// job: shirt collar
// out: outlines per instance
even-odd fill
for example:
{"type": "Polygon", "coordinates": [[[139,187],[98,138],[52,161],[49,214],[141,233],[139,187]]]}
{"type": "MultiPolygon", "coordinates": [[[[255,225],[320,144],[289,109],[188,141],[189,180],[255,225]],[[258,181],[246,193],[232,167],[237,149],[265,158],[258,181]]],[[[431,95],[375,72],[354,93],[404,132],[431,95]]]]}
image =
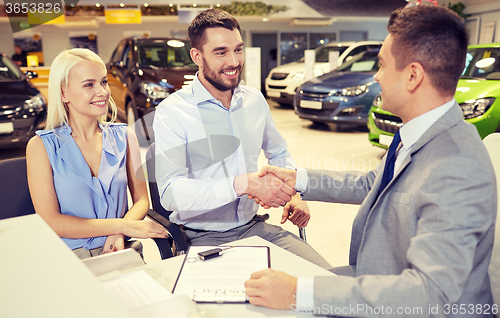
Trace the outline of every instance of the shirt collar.
{"type": "Polygon", "coordinates": [[[418,141],[431,126],[449,110],[455,105],[455,101],[453,98],[452,100],[438,107],[415,118],[411,120],[407,123],[401,127],[400,132],[402,143],[404,148],[408,150],[418,141]]]}
{"type": "MultiPolygon", "coordinates": [[[[204,86],[199,79],[198,75],[200,71],[196,72],[194,80],[192,84],[192,93],[194,96],[197,103],[198,104],[205,102],[210,102],[214,103],[223,107],[220,101],[213,97],[210,93],[204,86]]],[[[238,101],[241,97],[241,83],[234,90],[231,102],[231,110],[235,106],[239,104],[238,101]]]]}

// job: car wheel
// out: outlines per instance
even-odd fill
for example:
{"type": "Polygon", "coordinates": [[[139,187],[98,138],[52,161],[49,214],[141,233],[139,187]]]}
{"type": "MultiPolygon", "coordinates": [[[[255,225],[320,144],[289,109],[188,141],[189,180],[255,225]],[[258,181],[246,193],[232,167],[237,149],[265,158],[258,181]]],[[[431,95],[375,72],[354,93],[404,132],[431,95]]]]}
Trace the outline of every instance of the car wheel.
{"type": "Polygon", "coordinates": [[[134,102],[133,101],[129,101],[127,104],[127,113],[126,115],[127,125],[131,127],[134,125],[137,119],[136,111],[134,106],[134,102]]]}
{"type": "Polygon", "coordinates": [[[142,146],[145,142],[146,144],[146,137],[144,128],[142,120],[139,120],[135,106],[133,101],[129,101],[127,104],[126,115],[126,119],[127,125],[133,129],[138,139],[139,143],[142,146]]]}

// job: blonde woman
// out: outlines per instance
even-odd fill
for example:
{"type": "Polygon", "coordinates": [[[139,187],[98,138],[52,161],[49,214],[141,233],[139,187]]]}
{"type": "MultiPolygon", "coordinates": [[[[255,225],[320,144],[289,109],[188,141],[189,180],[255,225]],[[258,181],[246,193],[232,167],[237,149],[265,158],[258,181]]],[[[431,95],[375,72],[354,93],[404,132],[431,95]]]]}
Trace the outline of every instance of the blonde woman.
{"type": "Polygon", "coordinates": [[[72,49],[61,52],[52,63],[49,79],[49,100],[46,126],[46,130],[38,131],[27,145],[27,157],[28,181],[33,203],[36,211],[81,259],[126,248],[125,236],[141,238],[163,238],[167,236],[165,229],[160,225],[143,220],[149,207],[146,183],[136,177],[134,166],[140,168],[140,159],[139,148],[136,136],[125,124],[115,124],[106,122],[109,107],[112,111],[113,120],[116,115],[116,107],[110,95],[105,64],[99,56],[87,49],[72,49]],[[130,191],[133,203],[132,207],[128,210],[127,201],[127,185],[130,191]]]}

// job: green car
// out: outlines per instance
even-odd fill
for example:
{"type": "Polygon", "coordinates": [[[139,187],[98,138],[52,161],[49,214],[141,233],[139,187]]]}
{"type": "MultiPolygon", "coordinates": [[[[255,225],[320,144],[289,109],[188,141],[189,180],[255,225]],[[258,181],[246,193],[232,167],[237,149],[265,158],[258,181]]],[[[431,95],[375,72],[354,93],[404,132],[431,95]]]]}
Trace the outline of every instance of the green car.
{"type": "MultiPolygon", "coordinates": [[[[455,98],[462,109],[465,120],[475,125],[481,137],[484,138],[489,134],[499,130],[500,122],[500,43],[485,44],[469,46],[466,61],[466,66],[462,76],[458,83],[455,98]]],[[[378,147],[387,148],[392,140],[392,136],[398,131],[402,123],[400,118],[379,108],[382,103],[380,93],[374,100],[368,116],[369,141],[378,147]]]]}

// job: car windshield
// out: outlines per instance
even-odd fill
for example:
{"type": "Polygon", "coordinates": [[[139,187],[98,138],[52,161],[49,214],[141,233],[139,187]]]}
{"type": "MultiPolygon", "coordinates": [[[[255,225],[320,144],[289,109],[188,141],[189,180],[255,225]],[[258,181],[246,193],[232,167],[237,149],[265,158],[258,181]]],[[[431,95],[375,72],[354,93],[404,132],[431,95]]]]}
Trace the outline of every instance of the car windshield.
{"type": "Polygon", "coordinates": [[[323,47],[319,48],[316,52],[316,62],[322,62],[324,63],[329,62],[329,52],[333,51],[337,51],[339,52],[339,56],[349,47],[347,46],[330,46],[328,47],[323,47]]]}
{"type": "Polygon", "coordinates": [[[190,58],[190,46],[188,41],[170,40],[168,41],[159,41],[140,43],[137,44],[137,53],[138,61],[141,67],[160,68],[191,66],[197,66],[190,58]]]}
{"type": "Polygon", "coordinates": [[[354,56],[354,57],[340,66],[335,70],[338,72],[377,72],[379,67],[378,60],[378,50],[373,50],[371,51],[367,51],[354,56]]]}
{"type": "Polygon", "coordinates": [[[474,48],[468,50],[466,58],[466,66],[462,75],[462,78],[479,78],[500,80],[500,48],[474,48]]]}
{"type": "MultiPolygon", "coordinates": [[[[329,62],[329,52],[334,51],[339,51],[339,56],[350,46],[324,46],[322,47],[318,47],[316,50],[316,58],[315,62],[320,62],[325,63],[329,62]]],[[[304,62],[304,56],[303,56],[297,61],[300,62],[304,62]]]]}
{"type": "Polygon", "coordinates": [[[0,56],[0,80],[17,80],[22,78],[22,74],[18,67],[14,65],[15,64],[8,59],[2,56],[0,56]]]}

